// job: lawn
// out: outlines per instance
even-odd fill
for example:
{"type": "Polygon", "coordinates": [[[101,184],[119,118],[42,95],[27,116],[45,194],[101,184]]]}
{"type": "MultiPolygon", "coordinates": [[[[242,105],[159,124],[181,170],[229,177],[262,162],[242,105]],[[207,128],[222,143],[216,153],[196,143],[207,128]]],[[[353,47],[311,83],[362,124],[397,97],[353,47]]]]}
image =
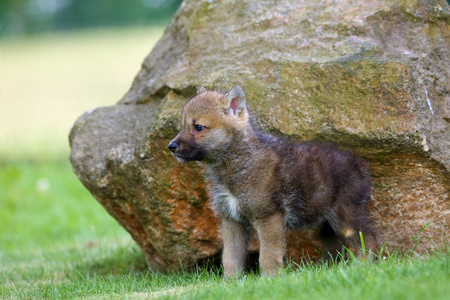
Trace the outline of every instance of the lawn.
{"type": "Polygon", "coordinates": [[[355,260],[328,267],[308,263],[287,269],[277,278],[262,278],[256,274],[248,274],[236,280],[224,281],[218,268],[197,269],[164,275],[152,272],[146,268],[144,256],[129,235],[107,213],[81,184],[73,173],[68,158],[69,151],[67,137],[70,127],[78,116],[91,107],[114,104],[126,92],[143,59],[162,33],[163,28],[137,28],[139,29],[91,31],[0,41],[0,102],[2,106],[0,113],[0,299],[34,298],[103,299],[119,298],[249,299],[448,299],[450,292],[450,256],[447,249],[425,256],[404,257],[397,255],[389,255],[375,264],[365,265],[355,260]]]}

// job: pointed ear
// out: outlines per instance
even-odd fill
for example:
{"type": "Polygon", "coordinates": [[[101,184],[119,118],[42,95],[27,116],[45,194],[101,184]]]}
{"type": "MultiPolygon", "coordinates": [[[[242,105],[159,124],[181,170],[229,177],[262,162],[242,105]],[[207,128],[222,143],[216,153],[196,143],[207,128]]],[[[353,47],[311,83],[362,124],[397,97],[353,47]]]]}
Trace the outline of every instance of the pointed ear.
{"type": "Polygon", "coordinates": [[[226,107],[227,112],[230,116],[231,115],[235,116],[246,108],[246,103],[245,94],[243,90],[239,85],[235,85],[229,92],[224,95],[221,101],[223,102],[226,107]]]}
{"type": "Polygon", "coordinates": [[[197,89],[197,94],[199,94],[203,93],[207,91],[203,86],[200,86],[198,90],[197,89]]]}

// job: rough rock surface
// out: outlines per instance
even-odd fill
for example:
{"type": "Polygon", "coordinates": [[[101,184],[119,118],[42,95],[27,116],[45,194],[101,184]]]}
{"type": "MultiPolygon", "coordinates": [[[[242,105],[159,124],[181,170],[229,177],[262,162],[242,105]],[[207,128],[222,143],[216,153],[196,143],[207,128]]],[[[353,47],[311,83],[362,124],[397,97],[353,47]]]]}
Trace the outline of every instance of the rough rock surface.
{"type": "MultiPolygon", "coordinates": [[[[450,109],[449,89],[450,9],[446,1],[348,1],[311,1],[187,0],[181,6],[164,35],[146,59],[130,90],[117,105],[87,112],[77,120],[70,134],[71,160],[75,172],[83,183],[112,216],[129,232],[145,254],[149,266],[156,270],[168,270],[221,254],[220,219],[211,212],[202,171],[195,163],[179,164],[165,147],[180,128],[180,111],[186,99],[192,96],[199,85],[224,92],[238,82],[246,91],[248,103],[263,129],[299,141],[311,139],[334,142],[353,151],[369,162],[373,180],[373,219],[383,238],[391,248],[400,246],[414,236],[430,221],[430,225],[421,234],[422,238],[418,251],[423,252],[447,242],[449,229],[450,109]]],[[[318,245],[309,231],[292,232],[288,239],[289,254],[296,260],[306,253],[311,257],[317,257],[318,245]]],[[[249,247],[256,252],[259,244],[254,240],[249,247]]]]}

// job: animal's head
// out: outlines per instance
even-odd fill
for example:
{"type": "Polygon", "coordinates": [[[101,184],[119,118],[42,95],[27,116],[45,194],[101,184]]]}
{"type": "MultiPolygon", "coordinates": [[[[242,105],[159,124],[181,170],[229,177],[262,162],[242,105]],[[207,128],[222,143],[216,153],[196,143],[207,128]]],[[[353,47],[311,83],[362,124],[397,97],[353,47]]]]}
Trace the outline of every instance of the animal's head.
{"type": "Polygon", "coordinates": [[[244,131],[248,123],[249,116],[246,106],[245,93],[239,85],[235,85],[228,93],[224,94],[213,91],[208,91],[204,88],[200,87],[196,95],[185,104],[182,111],[182,129],[178,134],[168,145],[168,147],[178,160],[184,162],[195,160],[198,161],[213,161],[220,157],[233,142],[233,138],[240,132],[244,131]]]}

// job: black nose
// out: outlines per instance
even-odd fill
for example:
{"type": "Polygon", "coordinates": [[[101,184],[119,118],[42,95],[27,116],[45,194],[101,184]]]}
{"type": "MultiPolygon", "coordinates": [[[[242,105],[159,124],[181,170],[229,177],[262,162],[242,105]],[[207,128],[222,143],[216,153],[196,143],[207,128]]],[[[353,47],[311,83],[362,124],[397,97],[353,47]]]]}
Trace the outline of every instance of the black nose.
{"type": "Polygon", "coordinates": [[[171,152],[175,152],[176,148],[177,149],[178,146],[179,145],[174,142],[170,142],[167,147],[168,147],[171,152]]]}

